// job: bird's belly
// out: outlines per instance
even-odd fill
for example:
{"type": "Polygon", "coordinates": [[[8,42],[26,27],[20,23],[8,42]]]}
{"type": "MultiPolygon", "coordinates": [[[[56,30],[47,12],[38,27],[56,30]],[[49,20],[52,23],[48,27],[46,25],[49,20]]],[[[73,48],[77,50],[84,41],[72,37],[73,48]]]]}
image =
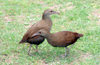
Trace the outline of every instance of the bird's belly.
{"type": "Polygon", "coordinates": [[[56,45],[54,44],[51,46],[56,47],[66,47],[68,45],[56,45]]]}
{"type": "Polygon", "coordinates": [[[59,43],[55,42],[57,43],[54,42],[52,43],[48,43],[54,47],[66,47],[67,46],[66,43],[59,43]]]}
{"type": "Polygon", "coordinates": [[[38,45],[42,43],[45,39],[45,38],[41,36],[36,36],[38,37],[35,37],[31,39],[30,39],[27,41],[31,44],[35,44],[38,45]]]}
{"type": "Polygon", "coordinates": [[[54,42],[52,43],[52,42],[48,44],[50,44],[54,47],[66,47],[70,45],[71,45],[71,43],[61,42],[54,42]]]}

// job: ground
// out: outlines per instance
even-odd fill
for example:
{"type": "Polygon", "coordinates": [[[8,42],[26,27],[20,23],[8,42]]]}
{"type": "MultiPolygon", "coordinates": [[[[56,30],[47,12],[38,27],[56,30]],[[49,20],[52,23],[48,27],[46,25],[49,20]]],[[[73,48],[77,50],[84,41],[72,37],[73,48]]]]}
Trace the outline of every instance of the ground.
{"type": "MultiPolygon", "coordinates": [[[[0,65],[41,65],[100,65],[100,24],[100,1],[98,0],[52,0],[54,1],[48,0],[0,0],[0,65]],[[63,48],[55,48],[48,44],[46,40],[40,45],[39,46],[39,53],[37,53],[33,50],[32,49],[31,54],[34,56],[29,56],[28,57],[27,52],[29,45],[27,44],[19,44],[19,42],[24,34],[30,26],[40,20],[42,14],[45,9],[49,9],[49,8],[54,10],[60,12],[60,15],[53,15],[51,16],[53,23],[53,24],[51,32],[53,33],[64,30],[76,32],[84,34],[84,36],[77,41],[71,48],[69,45],[70,51],[70,52],[67,57],[63,57],[61,56],[65,53],[65,49],[63,48]]],[[[35,48],[35,45],[32,46],[35,48]]]]}

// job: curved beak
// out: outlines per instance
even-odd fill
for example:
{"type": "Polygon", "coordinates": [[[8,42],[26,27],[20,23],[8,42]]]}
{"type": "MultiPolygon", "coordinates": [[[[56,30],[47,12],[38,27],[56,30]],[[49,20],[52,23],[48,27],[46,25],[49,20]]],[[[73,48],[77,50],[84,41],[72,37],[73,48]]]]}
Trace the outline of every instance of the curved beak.
{"type": "Polygon", "coordinates": [[[53,14],[57,14],[60,15],[60,13],[55,11],[54,10],[53,14]]]}
{"type": "Polygon", "coordinates": [[[37,32],[38,33],[33,34],[32,37],[34,37],[40,35],[41,35],[41,34],[37,32]]]}

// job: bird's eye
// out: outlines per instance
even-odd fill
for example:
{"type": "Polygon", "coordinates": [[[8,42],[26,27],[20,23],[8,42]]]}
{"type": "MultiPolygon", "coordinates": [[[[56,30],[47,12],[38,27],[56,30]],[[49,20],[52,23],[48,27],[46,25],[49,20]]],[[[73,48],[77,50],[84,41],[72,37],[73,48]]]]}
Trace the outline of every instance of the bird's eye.
{"type": "Polygon", "coordinates": [[[42,33],[40,32],[39,32],[40,34],[42,33]]]}
{"type": "Polygon", "coordinates": [[[51,11],[49,12],[54,12],[52,11],[51,11]]]}

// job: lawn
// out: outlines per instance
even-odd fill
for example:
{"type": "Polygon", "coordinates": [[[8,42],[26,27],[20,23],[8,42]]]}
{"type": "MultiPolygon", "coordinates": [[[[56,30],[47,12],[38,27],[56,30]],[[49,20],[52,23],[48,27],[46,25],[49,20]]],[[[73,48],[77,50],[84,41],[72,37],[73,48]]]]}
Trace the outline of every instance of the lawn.
{"type": "MultiPolygon", "coordinates": [[[[0,0],[0,65],[100,65],[100,1],[98,0],[0,0]],[[69,45],[70,50],[70,54],[66,57],[64,58],[61,56],[65,53],[65,49],[63,48],[57,48],[50,46],[46,40],[40,45],[39,46],[39,53],[37,53],[33,50],[31,50],[31,52],[33,55],[34,56],[29,56],[28,57],[27,52],[29,45],[27,44],[19,44],[19,42],[24,34],[31,25],[35,23],[41,19],[41,16],[44,10],[46,10],[47,9],[52,9],[60,12],[60,15],[53,15],[51,16],[53,23],[52,29],[51,31],[52,33],[64,30],[76,32],[84,34],[84,36],[77,41],[71,48],[69,45]]],[[[35,48],[35,45],[33,45],[33,48],[35,48]]]]}

